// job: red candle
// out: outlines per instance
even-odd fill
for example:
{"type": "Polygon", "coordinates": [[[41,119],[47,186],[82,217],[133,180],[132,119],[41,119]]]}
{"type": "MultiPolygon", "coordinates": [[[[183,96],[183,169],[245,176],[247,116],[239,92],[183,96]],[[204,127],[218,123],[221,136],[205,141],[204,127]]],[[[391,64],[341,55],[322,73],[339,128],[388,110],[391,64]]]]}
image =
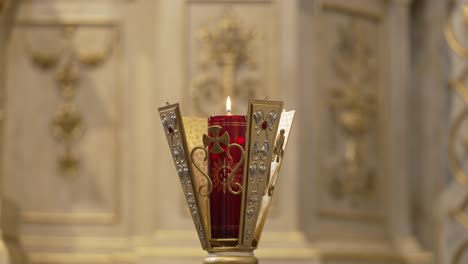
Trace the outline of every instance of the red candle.
{"type": "Polygon", "coordinates": [[[208,127],[219,126],[219,129],[210,129],[208,136],[215,140],[211,142],[208,148],[209,152],[208,161],[209,175],[213,183],[213,189],[210,195],[210,207],[211,235],[213,239],[237,238],[239,234],[240,215],[241,207],[241,190],[240,186],[242,185],[244,157],[243,151],[245,147],[246,115],[232,115],[230,112],[230,101],[228,96],[227,109],[227,115],[210,116],[208,120],[208,127]],[[227,137],[226,132],[229,137],[229,143],[225,145],[227,137]],[[222,149],[216,148],[215,144],[219,144],[222,149]],[[230,175],[232,176],[229,182],[230,175]]]}

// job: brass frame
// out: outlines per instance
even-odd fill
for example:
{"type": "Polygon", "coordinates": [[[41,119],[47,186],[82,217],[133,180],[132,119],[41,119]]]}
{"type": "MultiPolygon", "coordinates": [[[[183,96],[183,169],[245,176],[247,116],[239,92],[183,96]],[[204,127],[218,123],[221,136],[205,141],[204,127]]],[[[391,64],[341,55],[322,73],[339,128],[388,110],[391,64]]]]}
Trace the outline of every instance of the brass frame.
{"type": "MultiPolygon", "coordinates": [[[[197,164],[193,154],[202,148],[204,156],[199,156],[206,161],[209,142],[218,141],[226,146],[226,137],[218,134],[214,139],[204,134],[202,146],[188,146],[187,138],[178,103],[159,108],[159,113],[164,130],[176,169],[178,173],[189,208],[203,249],[210,253],[203,263],[238,263],[255,264],[259,261],[251,254],[257,247],[270,205],[277,179],[283,160],[285,143],[293,122],[295,112],[283,112],[283,102],[266,100],[250,100],[248,109],[246,135],[246,145],[243,159],[244,175],[241,190],[242,199],[239,234],[237,238],[229,239],[212,239],[210,231],[209,194],[212,188],[211,180],[201,164],[197,164]],[[283,113],[287,113],[291,119],[282,124],[281,132],[278,132],[283,113]],[[272,163],[276,163],[274,171],[270,172],[272,163]],[[194,172],[201,173],[197,178],[194,172]]],[[[212,134],[217,127],[207,127],[212,134]]],[[[231,193],[237,194],[238,189],[230,190],[231,193]]],[[[240,147],[235,144],[229,144],[228,148],[233,146],[240,147]]],[[[192,132],[188,131],[190,137],[194,136],[192,132]]],[[[224,151],[218,147],[217,151],[224,151]]],[[[229,175],[230,180],[233,175],[229,175]]]]}
{"type": "Polygon", "coordinates": [[[164,127],[166,136],[175,165],[177,169],[185,197],[191,213],[199,239],[203,249],[208,249],[210,246],[207,239],[210,238],[209,230],[207,227],[206,219],[210,219],[206,215],[202,215],[199,208],[201,204],[199,197],[194,191],[191,181],[195,182],[194,175],[192,168],[188,162],[190,159],[187,141],[178,103],[159,108],[160,117],[164,127]]]}
{"type": "Polygon", "coordinates": [[[263,177],[269,175],[271,165],[273,145],[275,141],[283,107],[283,103],[278,101],[258,100],[249,101],[248,120],[246,135],[247,163],[245,163],[243,185],[245,189],[242,199],[241,216],[239,243],[240,248],[257,248],[258,242],[254,239],[255,235],[255,230],[260,209],[261,201],[264,191],[268,185],[267,179],[263,180],[263,177]],[[260,156],[256,155],[256,147],[259,142],[263,142],[265,149],[271,148],[271,152],[265,153],[259,153],[260,156]],[[268,123],[268,128],[262,133],[261,127],[264,121],[268,123]],[[268,137],[269,129],[273,136],[268,137]],[[258,173],[258,177],[253,176],[258,173]],[[250,208],[245,208],[248,204],[250,208]],[[257,161],[259,162],[257,169],[257,161]],[[257,183],[255,179],[259,179],[257,183]]]}

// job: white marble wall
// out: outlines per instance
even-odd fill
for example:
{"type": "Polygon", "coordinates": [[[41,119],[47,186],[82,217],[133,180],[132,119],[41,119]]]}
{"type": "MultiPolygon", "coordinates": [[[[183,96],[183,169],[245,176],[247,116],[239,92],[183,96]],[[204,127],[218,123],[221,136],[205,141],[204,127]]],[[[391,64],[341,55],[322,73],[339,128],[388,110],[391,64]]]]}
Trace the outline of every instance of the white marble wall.
{"type": "MultiPolygon", "coordinates": [[[[217,103],[224,95],[220,89],[224,67],[204,61],[205,45],[199,38],[200,30],[214,33],[221,20],[229,15],[246,31],[252,31],[248,60],[239,62],[233,79],[234,111],[241,112],[247,96],[281,98],[288,109],[296,108],[298,115],[272,211],[257,255],[263,263],[387,263],[431,263],[433,255],[421,246],[412,213],[410,183],[413,176],[411,141],[420,133],[412,130],[410,24],[411,1],[395,0],[103,0],[69,1],[65,0],[25,0],[9,11],[14,20],[0,40],[0,59],[6,66],[0,77],[8,93],[4,148],[3,194],[19,211],[15,234],[27,260],[36,263],[199,263],[205,254],[200,250],[176,177],[155,110],[167,102],[180,102],[186,115],[201,115],[207,111],[222,111],[217,103]],[[74,105],[80,117],[83,130],[72,137],[69,145],[51,126],[59,108],[64,105],[74,105]],[[59,168],[58,159],[68,148],[79,162],[70,172],[59,168]],[[79,82],[59,83],[57,79],[70,64],[79,82]],[[75,97],[62,94],[70,87],[77,90],[75,97]],[[196,96],[206,91],[205,98],[196,96]]],[[[437,179],[437,164],[429,162],[436,157],[423,150],[424,170],[437,179]]],[[[422,121],[427,130],[437,125],[437,121],[426,116],[422,121]]],[[[423,104],[424,109],[441,102],[428,95],[423,104]]],[[[422,135],[428,144],[435,135],[425,131],[422,135]]],[[[430,193],[432,182],[423,189],[430,193]]]]}

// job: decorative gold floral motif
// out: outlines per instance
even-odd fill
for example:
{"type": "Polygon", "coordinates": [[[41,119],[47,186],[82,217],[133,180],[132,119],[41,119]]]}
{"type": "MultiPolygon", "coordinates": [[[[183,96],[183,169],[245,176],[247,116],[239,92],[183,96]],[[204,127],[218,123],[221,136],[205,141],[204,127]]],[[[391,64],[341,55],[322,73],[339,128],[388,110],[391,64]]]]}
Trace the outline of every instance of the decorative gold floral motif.
{"type": "Polygon", "coordinates": [[[75,174],[79,171],[81,162],[77,155],[74,154],[73,148],[83,135],[85,126],[83,118],[79,111],[75,98],[79,85],[80,75],[79,70],[80,66],[97,67],[110,57],[114,43],[111,40],[102,52],[86,54],[73,44],[73,40],[76,36],[76,32],[80,29],[80,26],[64,26],[60,28],[65,45],[60,51],[56,53],[40,51],[33,47],[26,41],[26,50],[30,55],[31,60],[34,65],[43,70],[53,70],[57,68],[56,75],[56,86],[58,94],[62,101],[51,124],[53,136],[62,144],[63,149],[63,153],[58,156],[57,161],[58,169],[65,175],[75,174]]]}
{"type": "MultiPolygon", "coordinates": [[[[240,167],[244,164],[245,155],[245,151],[243,147],[236,143],[230,143],[230,138],[228,132],[221,133],[222,127],[215,125],[208,127],[208,134],[203,134],[203,147],[197,147],[193,149],[204,149],[206,156],[208,152],[219,154],[225,152],[227,164],[222,164],[220,163],[214,165],[215,169],[211,173],[216,176],[214,180],[211,184],[209,190],[212,191],[212,187],[219,188],[223,187],[223,191],[226,191],[226,187],[231,194],[237,195],[241,193],[243,188],[242,183],[238,180],[240,167]],[[235,161],[231,155],[231,148],[237,148],[241,154],[240,160],[235,161]]],[[[208,175],[204,174],[202,170],[194,163],[198,170],[206,176],[208,182],[210,181],[208,175]]],[[[194,152],[192,150],[192,158],[194,152]]]]}
{"type": "Polygon", "coordinates": [[[40,68],[44,70],[49,70],[55,68],[60,58],[61,54],[49,54],[43,53],[36,51],[30,51],[31,57],[32,62],[40,68]]]}
{"type": "MultiPolygon", "coordinates": [[[[468,104],[468,90],[465,83],[468,76],[468,64],[466,60],[468,59],[468,50],[459,40],[456,35],[452,24],[453,16],[457,10],[455,1],[449,0],[447,3],[449,13],[446,18],[445,33],[446,40],[453,53],[463,59],[462,70],[449,82],[449,86],[464,100],[464,108],[456,115],[451,124],[448,143],[449,147],[448,156],[449,154],[449,167],[458,183],[468,188],[468,175],[465,169],[464,162],[466,162],[466,155],[468,152],[468,133],[465,131],[468,114],[467,102],[468,104]],[[462,151],[457,151],[460,146],[462,151]]],[[[468,215],[466,211],[468,207],[468,195],[465,196],[461,203],[455,208],[449,212],[450,216],[467,229],[468,229],[468,215]]],[[[466,251],[466,244],[456,253],[454,263],[459,263],[463,255],[466,251]]],[[[466,26],[468,19],[468,8],[462,5],[461,9],[466,26]]]]}
{"type": "Polygon", "coordinates": [[[375,117],[376,105],[376,94],[371,90],[376,72],[375,55],[373,45],[364,29],[353,21],[338,31],[338,42],[335,48],[332,63],[333,71],[342,83],[340,87],[334,88],[331,93],[331,105],[335,114],[336,121],[344,133],[345,140],[342,171],[334,174],[331,181],[330,190],[333,195],[338,198],[349,197],[353,203],[357,202],[358,197],[372,193],[374,186],[375,171],[367,167],[363,158],[362,149],[362,138],[369,131],[371,123],[375,117]]]}
{"type": "Polygon", "coordinates": [[[201,29],[199,33],[199,39],[201,46],[200,73],[196,75],[192,82],[192,97],[198,111],[205,114],[209,112],[220,110],[224,105],[219,102],[224,102],[224,98],[228,96],[234,97],[234,99],[246,99],[254,97],[255,91],[259,84],[258,80],[253,77],[241,77],[237,74],[240,68],[250,67],[253,71],[255,64],[253,60],[252,43],[255,38],[254,31],[245,29],[240,20],[230,8],[224,14],[215,27],[209,27],[201,29]],[[222,75],[222,80],[217,76],[222,75]]]}
{"type": "Polygon", "coordinates": [[[81,114],[77,110],[75,105],[71,104],[65,104],[61,106],[58,112],[57,112],[53,122],[53,133],[56,138],[61,141],[68,143],[72,143],[77,140],[82,136],[83,132],[83,127],[81,114]]]}
{"type": "MultiPolygon", "coordinates": [[[[232,164],[232,162],[228,163],[224,163],[220,161],[222,160],[217,160],[214,164],[212,172],[211,172],[214,177],[213,180],[213,188],[218,191],[222,190],[224,194],[226,194],[228,190],[229,187],[229,175],[234,171],[233,168],[238,166],[238,163],[236,163],[232,164]]],[[[241,185],[242,183],[241,179],[243,174],[238,172],[234,172],[233,176],[233,180],[230,184],[233,185],[237,183],[237,184],[241,185]]]]}
{"type": "Polygon", "coordinates": [[[72,64],[68,64],[58,73],[57,80],[57,87],[59,90],[59,95],[63,97],[64,98],[73,98],[75,95],[76,90],[78,82],[78,77],[75,69],[74,69],[72,64]]]}
{"type": "Polygon", "coordinates": [[[67,148],[64,153],[59,156],[58,160],[58,164],[60,171],[61,171],[68,175],[76,174],[79,170],[80,166],[80,159],[73,154],[71,150],[72,149],[67,148]]]}

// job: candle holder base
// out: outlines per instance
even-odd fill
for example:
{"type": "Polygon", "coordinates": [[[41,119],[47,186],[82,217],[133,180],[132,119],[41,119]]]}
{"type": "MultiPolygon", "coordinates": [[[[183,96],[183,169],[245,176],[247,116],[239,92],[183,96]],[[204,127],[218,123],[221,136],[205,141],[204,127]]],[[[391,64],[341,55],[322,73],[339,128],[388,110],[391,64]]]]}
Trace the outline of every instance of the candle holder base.
{"type": "Polygon", "coordinates": [[[254,255],[252,252],[217,252],[215,253],[211,253],[204,259],[203,264],[258,264],[258,260],[254,255]]]}

